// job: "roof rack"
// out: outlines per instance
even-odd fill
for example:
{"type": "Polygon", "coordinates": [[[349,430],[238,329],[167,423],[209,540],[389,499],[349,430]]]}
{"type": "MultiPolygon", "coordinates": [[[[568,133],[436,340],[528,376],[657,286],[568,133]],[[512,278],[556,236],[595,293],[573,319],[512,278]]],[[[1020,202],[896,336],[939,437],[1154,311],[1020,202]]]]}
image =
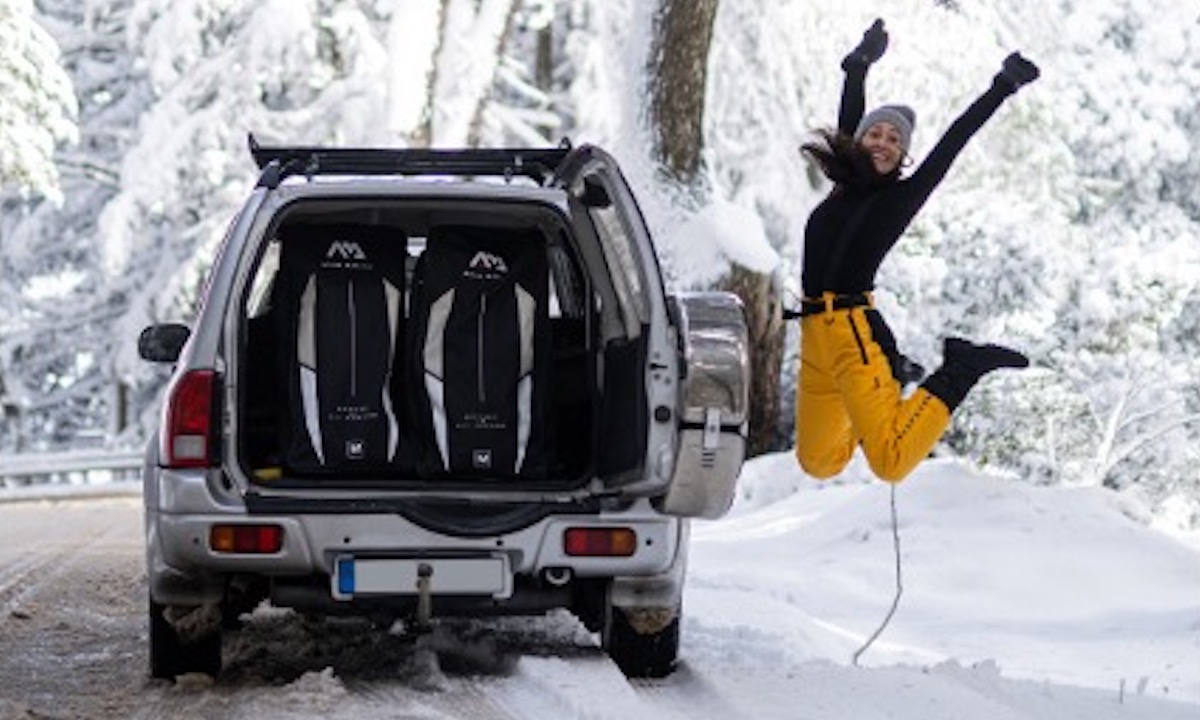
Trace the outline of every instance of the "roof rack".
{"type": "Polygon", "coordinates": [[[556,148],[478,148],[449,150],[437,149],[345,148],[289,146],[268,147],[260,145],[252,133],[248,137],[250,152],[261,172],[259,186],[276,187],[286,177],[297,175],[408,175],[528,177],[541,184],[548,182],[561,162],[571,151],[570,143],[566,140],[556,148]]]}

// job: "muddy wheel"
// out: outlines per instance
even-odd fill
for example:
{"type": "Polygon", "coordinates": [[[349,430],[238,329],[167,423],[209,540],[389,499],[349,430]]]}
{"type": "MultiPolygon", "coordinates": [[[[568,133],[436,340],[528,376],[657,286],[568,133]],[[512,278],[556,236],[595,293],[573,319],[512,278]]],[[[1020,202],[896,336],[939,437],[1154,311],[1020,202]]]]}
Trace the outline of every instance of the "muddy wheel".
{"type": "Polygon", "coordinates": [[[189,642],[183,640],[165,616],[166,606],[149,600],[149,655],[150,673],[152,678],[173,679],[180,675],[191,673],[202,673],[216,677],[221,667],[221,635],[219,630],[189,642]]]}
{"type": "Polygon", "coordinates": [[[631,678],[660,678],[669,675],[676,667],[680,638],[680,611],[678,607],[673,609],[626,609],[610,606],[606,616],[602,639],[604,649],[625,675],[631,678]]]}
{"type": "Polygon", "coordinates": [[[588,631],[594,633],[602,633],[605,623],[609,585],[609,581],[601,579],[577,579],[573,584],[572,611],[588,631]]]}

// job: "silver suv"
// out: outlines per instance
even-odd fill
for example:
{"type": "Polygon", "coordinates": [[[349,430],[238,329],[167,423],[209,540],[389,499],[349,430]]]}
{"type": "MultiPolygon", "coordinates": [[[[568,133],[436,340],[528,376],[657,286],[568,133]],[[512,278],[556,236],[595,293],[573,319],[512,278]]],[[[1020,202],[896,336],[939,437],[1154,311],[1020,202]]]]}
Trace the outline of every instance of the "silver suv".
{"type": "Polygon", "coordinates": [[[213,265],[196,323],[155,325],[142,332],[138,349],[145,360],[174,364],[157,435],[148,446],[143,473],[148,577],[151,675],[167,679],[188,672],[220,673],[222,632],[263,601],[307,613],[400,619],[420,628],[437,616],[531,615],[562,607],[574,612],[628,676],[665,676],[677,660],[690,517],[718,518],[729,508],[744,456],[749,377],[747,336],[741,303],[725,292],[667,294],[645,221],[612,156],[595,148],[415,150],[259,146],[251,137],[251,151],[262,175],[229,229],[213,265]]]}

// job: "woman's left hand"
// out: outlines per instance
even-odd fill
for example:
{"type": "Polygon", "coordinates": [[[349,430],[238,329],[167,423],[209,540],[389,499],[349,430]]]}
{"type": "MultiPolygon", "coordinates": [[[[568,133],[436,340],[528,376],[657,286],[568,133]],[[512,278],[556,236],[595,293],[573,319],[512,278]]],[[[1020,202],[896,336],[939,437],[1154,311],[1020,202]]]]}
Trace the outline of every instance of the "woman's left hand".
{"type": "Polygon", "coordinates": [[[1002,69],[996,79],[1010,86],[1013,91],[1024,85],[1035,81],[1040,75],[1040,70],[1034,63],[1025,58],[1018,52],[1012,52],[1003,62],[1002,69]]]}

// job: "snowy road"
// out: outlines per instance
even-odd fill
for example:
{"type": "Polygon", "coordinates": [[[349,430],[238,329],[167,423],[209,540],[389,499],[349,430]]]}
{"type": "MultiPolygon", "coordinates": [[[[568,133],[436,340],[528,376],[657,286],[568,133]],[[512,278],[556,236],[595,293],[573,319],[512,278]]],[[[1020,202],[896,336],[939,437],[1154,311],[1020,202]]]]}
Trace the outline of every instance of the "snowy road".
{"type": "Polygon", "coordinates": [[[795,599],[748,586],[705,558],[720,556],[703,536],[740,534],[739,524],[714,525],[700,538],[679,671],[663,681],[628,683],[596,646],[595,638],[566,613],[533,619],[440,623],[435,632],[416,641],[354,621],[308,621],[288,612],[260,608],[242,631],[227,638],[224,650],[226,669],[218,685],[201,676],[182,678],[175,684],[147,679],[144,579],[142,564],[140,499],[131,496],[0,503],[0,718],[402,718],[482,720],[517,718],[670,720],[693,717],[787,719],[894,718],[898,720],[1019,720],[1036,718],[1050,720],[1196,720],[1198,706],[1138,695],[1133,686],[1122,703],[1114,692],[1006,677],[993,663],[971,665],[931,657],[929,662],[858,668],[811,654],[834,641],[817,625],[796,625],[795,599]],[[768,618],[756,627],[758,613],[768,618]]]}
{"type": "Polygon", "coordinates": [[[129,718],[396,717],[495,720],[536,717],[686,717],[699,701],[714,709],[724,704],[684,669],[674,681],[629,684],[574,619],[566,615],[535,619],[442,623],[432,635],[414,641],[355,621],[307,621],[287,612],[260,611],[224,645],[226,669],[219,686],[202,677],[185,677],[177,685],[149,680],[146,674],[145,581],[143,572],[139,500],[129,497],[0,504],[0,523],[4,541],[0,553],[0,718],[129,718]]]}
{"type": "Polygon", "coordinates": [[[136,709],[144,687],[145,668],[142,563],[138,505],[134,499],[0,505],[0,679],[0,715],[21,717],[21,712],[50,717],[120,716],[136,709]]]}

